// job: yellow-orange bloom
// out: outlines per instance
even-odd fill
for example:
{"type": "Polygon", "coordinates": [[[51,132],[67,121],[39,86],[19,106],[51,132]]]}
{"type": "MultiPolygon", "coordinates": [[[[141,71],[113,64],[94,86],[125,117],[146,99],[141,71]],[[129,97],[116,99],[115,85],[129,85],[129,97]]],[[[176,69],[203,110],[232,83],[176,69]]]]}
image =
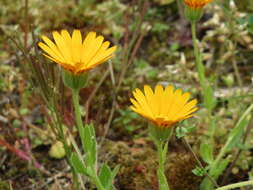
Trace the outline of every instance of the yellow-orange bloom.
{"type": "Polygon", "coordinates": [[[111,58],[116,49],[116,46],[110,47],[110,41],[104,41],[104,36],[96,36],[96,32],[89,32],[83,41],[82,36],[80,30],[74,30],[71,37],[67,30],[62,30],[61,33],[54,31],[53,33],[54,43],[46,36],[42,36],[42,40],[45,42],[39,42],[38,44],[41,49],[43,49],[46,54],[44,54],[46,57],[62,66],[65,69],[75,74],[79,74],[91,69],[95,67],[95,66],[104,62],[111,58]]]}
{"type": "Polygon", "coordinates": [[[213,0],[184,0],[185,4],[191,8],[196,9],[202,8],[203,7],[207,4],[211,2],[213,0]]]}
{"type": "Polygon", "coordinates": [[[157,126],[165,128],[170,127],[182,120],[192,117],[194,112],[198,109],[196,105],[198,104],[196,99],[189,101],[190,97],[190,93],[183,93],[181,89],[176,89],[171,85],[164,88],[160,85],[156,85],[154,92],[152,90],[150,86],[146,85],[144,87],[144,93],[138,88],[133,91],[133,95],[135,99],[131,98],[132,105],[130,108],[134,111],[152,122],[157,126]]]}

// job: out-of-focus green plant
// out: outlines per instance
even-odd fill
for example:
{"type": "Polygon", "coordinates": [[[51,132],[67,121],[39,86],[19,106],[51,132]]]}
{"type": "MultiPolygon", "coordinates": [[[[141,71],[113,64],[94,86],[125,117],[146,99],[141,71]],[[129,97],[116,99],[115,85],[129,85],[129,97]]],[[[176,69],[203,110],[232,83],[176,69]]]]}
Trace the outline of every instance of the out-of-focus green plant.
{"type": "Polygon", "coordinates": [[[248,20],[247,18],[248,24],[248,28],[249,32],[253,35],[253,13],[252,13],[248,15],[248,20]]]}
{"type": "Polygon", "coordinates": [[[128,130],[126,131],[131,134],[133,131],[139,128],[141,128],[141,125],[133,124],[132,121],[137,118],[137,115],[130,110],[131,109],[128,109],[124,110],[119,110],[119,115],[120,113],[119,117],[116,118],[113,122],[113,123],[117,128],[117,126],[122,129],[124,130],[124,129],[128,130]],[[126,127],[124,128],[122,128],[122,125],[126,127]]]}
{"type": "MultiPolygon", "coordinates": [[[[214,157],[214,153],[215,145],[214,136],[216,132],[217,124],[217,120],[213,114],[214,108],[216,107],[217,101],[214,95],[214,89],[210,79],[209,80],[206,76],[205,66],[203,64],[203,56],[199,49],[199,45],[196,34],[196,25],[200,19],[202,15],[202,8],[205,4],[205,1],[197,3],[197,1],[185,0],[186,8],[186,18],[190,21],[192,30],[192,37],[194,49],[194,53],[196,61],[196,66],[199,80],[203,93],[204,106],[208,111],[208,122],[209,120],[208,136],[207,140],[203,139],[200,146],[200,155],[205,163],[209,165],[205,168],[208,172],[207,176],[205,177],[200,186],[200,190],[212,190],[217,184],[213,182],[221,175],[228,165],[230,161],[228,157],[224,158],[227,153],[239,143],[242,136],[246,127],[249,123],[251,118],[249,115],[253,108],[253,104],[247,109],[241,117],[238,122],[228,135],[225,145],[221,149],[216,157],[214,157]]],[[[222,187],[217,189],[223,189],[222,187]]]]}
{"type": "Polygon", "coordinates": [[[174,2],[176,0],[153,0],[156,2],[162,5],[167,5],[174,2]]]}

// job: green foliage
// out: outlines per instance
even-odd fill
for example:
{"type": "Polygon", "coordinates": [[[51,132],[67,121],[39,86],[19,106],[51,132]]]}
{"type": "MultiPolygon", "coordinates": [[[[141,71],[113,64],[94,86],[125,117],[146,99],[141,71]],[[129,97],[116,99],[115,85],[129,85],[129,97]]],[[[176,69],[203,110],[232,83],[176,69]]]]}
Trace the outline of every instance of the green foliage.
{"type": "Polygon", "coordinates": [[[156,79],[158,74],[159,74],[159,70],[157,68],[150,66],[151,65],[146,62],[146,61],[142,59],[137,59],[139,60],[136,60],[134,64],[136,65],[135,72],[135,73],[138,77],[142,77],[142,76],[148,79],[152,80],[156,79]]]}
{"type": "Polygon", "coordinates": [[[205,90],[204,93],[204,103],[205,107],[209,110],[213,110],[215,108],[216,104],[216,100],[214,96],[214,91],[211,85],[208,85],[207,88],[203,89],[205,90]]]}
{"type": "Polygon", "coordinates": [[[248,17],[248,28],[249,32],[253,35],[253,14],[249,14],[248,17]]]}
{"type": "Polygon", "coordinates": [[[176,0],[153,0],[156,2],[162,5],[167,5],[172,3],[176,0]]]}
{"type": "Polygon", "coordinates": [[[200,153],[201,157],[206,163],[210,165],[210,163],[211,165],[214,159],[213,158],[213,146],[209,145],[211,144],[206,143],[202,142],[204,143],[201,143],[200,148],[200,153]]]}
{"type": "Polygon", "coordinates": [[[131,133],[138,129],[142,127],[142,125],[135,123],[132,122],[140,117],[134,112],[128,108],[126,109],[124,109],[118,110],[119,114],[120,114],[113,122],[114,125],[119,127],[123,129],[121,130],[125,130],[126,129],[128,133],[131,133]],[[124,126],[123,128],[121,127],[124,126]]]}
{"type": "Polygon", "coordinates": [[[227,141],[224,147],[223,148],[226,153],[236,146],[239,145],[242,138],[241,138],[243,134],[245,131],[245,129],[248,125],[250,121],[251,117],[251,116],[248,115],[247,117],[241,118],[237,124],[231,131],[228,136],[227,141]]]}
{"type": "Polygon", "coordinates": [[[182,124],[177,127],[176,128],[175,133],[176,131],[176,137],[179,138],[179,139],[188,135],[196,130],[196,126],[195,125],[193,126],[189,125],[189,122],[186,120],[182,122],[182,124]]]}
{"type": "Polygon", "coordinates": [[[100,170],[99,177],[100,180],[105,189],[112,190],[114,190],[115,189],[113,185],[112,186],[113,182],[113,181],[116,176],[118,172],[120,167],[119,166],[119,165],[115,167],[113,171],[110,168],[107,164],[103,164],[100,170]]]}
{"type": "Polygon", "coordinates": [[[70,159],[71,163],[73,167],[76,171],[78,173],[84,174],[88,176],[90,175],[84,164],[77,154],[78,153],[73,152],[70,159]]]}
{"type": "Polygon", "coordinates": [[[195,176],[200,176],[201,177],[205,175],[206,171],[203,169],[197,166],[197,167],[192,170],[193,174],[197,175],[195,176]]]}
{"type": "Polygon", "coordinates": [[[151,30],[151,31],[155,33],[159,33],[168,31],[170,28],[170,26],[168,24],[160,22],[156,22],[156,24],[155,22],[151,30]]]}
{"type": "MultiPolygon", "coordinates": [[[[214,178],[215,179],[217,179],[222,173],[226,168],[229,163],[229,159],[227,158],[223,159],[223,158],[227,152],[228,152],[233,148],[240,143],[242,135],[250,121],[251,117],[249,114],[253,109],[253,104],[251,104],[248,108],[243,114],[240,118],[236,125],[230,132],[228,136],[227,140],[225,144],[220,151],[218,155],[215,159],[210,165],[208,174],[214,178]]],[[[211,190],[213,187],[212,183],[211,183],[207,177],[202,181],[201,186],[200,185],[201,190],[211,190]]]]}
{"type": "Polygon", "coordinates": [[[83,127],[85,128],[82,128],[81,133],[80,135],[83,147],[83,151],[84,150],[86,154],[85,158],[85,162],[87,166],[91,166],[96,167],[97,155],[97,145],[96,141],[95,130],[92,124],[88,125],[88,124],[83,127]]]}

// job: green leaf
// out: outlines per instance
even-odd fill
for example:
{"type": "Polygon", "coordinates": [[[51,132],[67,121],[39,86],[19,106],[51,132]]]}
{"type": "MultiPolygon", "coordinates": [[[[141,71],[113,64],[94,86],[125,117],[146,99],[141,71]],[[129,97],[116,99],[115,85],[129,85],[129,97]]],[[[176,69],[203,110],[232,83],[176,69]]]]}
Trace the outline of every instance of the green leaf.
{"type": "Polygon", "coordinates": [[[112,174],[112,179],[114,179],[118,173],[120,168],[120,165],[118,165],[113,169],[112,174]]]}
{"type": "Polygon", "coordinates": [[[213,161],[213,146],[212,148],[211,144],[206,143],[202,143],[200,146],[200,153],[201,157],[204,161],[210,165],[213,161]]]}
{"type": "Polygon", "coordinates": [[[95,166],[97,158],[97,145],[96,141],[95,130],[92,124],[90,125],[85,125],[85,126],[81,131],[81,135],[80,133],[83,148],[86,154],[85,159],[87,165],[90,166],[95,166]]]}
{"type": "Polygon", "coordinates": [[[110,188],[110,190],[116,190],[116,189],[113,184],[113,182],[115,178],[119,171],[120,167],[120,165],[118,165],[113,169],[111,177],[111,184],[112,184],[110,188]]]}
{"type": "Polygon", "coordinates": [[[216,179],[217,177],[221,175],[226,168],[229,162],[229,159],[224,159],[222,160],[221,160],[217,167],[212,169],[212,172],[209,174],[216,179]]]}
{"type": "Polygon", "coordinates": [[[105,186],[105,190],[106,188],[107,190],[110,185],[111,178],[112,174],[112,172],[110,168],[107,164],[103,164],[100,170],[99,178],[104,188],[105,186]]]}
{"type": "Polygon", "coordinates": [[[77,154],[78,153],[72,153],[70,160],[71,163],[73,167],[77,173],[81,173],[87,175],[88,175],[88,173],[83,163],[79,158],[77,154]]]}
{"type": "Polygon", "coordinates": [[[102,184],[105,189],[114,189],[113,185],[113,181],[119,170],[119,166],[116,166],[112,172],[110,168],[107,164],[103,164],[100,170],[99,178],[102,184]]]}
{"type": "Polygon", "coordinates": [[[238,144],[239,144],[239,140],[240,141],[244,131],[245,127],[249,124],[250,120],[251,117],[249,116],[250,117],[245,117],[241,119],[240,120],[237,124],[231,131],[229,134],[228,141],[227,139],[226,149],[225,151],[227,152],[231,150],[233,148],[238,144]]]}
{"type": "Polygon", "coordinates": [[[200,176],[200,177],[204,176],[206,172],[205,169],[201,168],[197,166],[197,167],[192,170],[192,173],[196,175],[196,176],[200,176]]]}
{"type": "Polygon", "coordinates": [[[180,139],[181,138],[185,136],[186,136],[187,132],[187,129],[184,127],[177,127],[176,130],[176,137],[180,139]]]}
{"type": "MultiPolygon", "coordinates": [[[[196,130],[196,126],[195,126],[180,126],[176,128],[176,137],[180,139],[181,138],[187,135],[187,134],[192,132],[196,130]]],[[[183,122],[185,123],[187,124],[186,125],[188,124],[187,123],[188,122],[183,122]]]]}
{"type": "MultiPolygon", "coordinates": [[[[243,114],[240,118],[236,125],[231,131],[226,142],[226,143],[220,151],[219,155],[213,163],[209,171],[209,175],[210,175],[215,179],[216,179],[220,176],[227,166],[229,162],[229,159],[221,159],[224,155],[238,144],[240,143],[240,140],[245,128],[249,123],[251,118],[251,116],[250,114],[253,109],[253,104],[251,104],[243,114]]],[[[213,185],[212,184],[207,177],[201,182],[200,189],[210,190],[213,189],[213,185]]]]}
{"type": "Polygon", "coordinates": [[[253,14],[249,14],[248,17],[248,29],[251,34],[253,34],[253,14]]]}

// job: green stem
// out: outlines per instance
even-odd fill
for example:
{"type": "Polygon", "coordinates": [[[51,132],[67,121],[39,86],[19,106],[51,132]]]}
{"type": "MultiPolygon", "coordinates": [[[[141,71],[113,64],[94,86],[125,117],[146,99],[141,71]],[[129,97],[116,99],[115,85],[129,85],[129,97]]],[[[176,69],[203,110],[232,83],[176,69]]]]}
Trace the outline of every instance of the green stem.
{"type": "Polygon", "coordinates": [[[194,49],[194,53],[196,61],[196,66],[198,74],[198,77],[200,81],[201,86],[203,89],[204,90],[206,89],[205,82],[206,78],[205,80],[205,68],[203,64],[202,63],[202,59],[200,51],[198,45],[196,34],[196,22],[192,22],[191,25],[192,37],[194,49]]]}
{"type": "MultiPolygon", "coordinates": [[[[82,131],[83,125],[81,115],[79,103],[79,88],[78,90],[76,89],[72,89],[72,99],[74,107],[75,117],[76,122],[78,131],[80,136],[81,133],[81,129],[82,131]]],[[[78,189],[80,188],[79,185],[78,178],[77,174],[72,173],[74,174],[73,179],[76,187],[76,184],[78,184],[78,189]]]]}
{"type": "MultiPolygon", "coordinates": [[[[159,181],[159,190],[169,190],[169,187],[166,176],[165,175],[165,166],[164,168],[165,160],[165,156],[167,156],[163,154],[164,150],[163,141],[159,141],[155,144],[157,144],[158,154],[159,164],[159,168],[157,174],[159,181]]],[[[164,147],[167,148],[167,146],[164,147]]]]}
{"type": "Polygon", "coordinates": [[[80,135],[83,127],[83,124],[81,114],[79,103],[79,90],[77,89],[72,89],[72,99],[74,107],[75,115],[76,122],[78,131],[79,131],[79,135],[80,135]]]}
{"type": "Polygon", "coordinates": [[[163,146],[161,141],[159,141],[158,145],[157,149],[158,147],[158,152],[159,164],[159,168],[162,172],[163,174],[165,170],[164,168],[163,155],[162,153],[163,151],[163,146]]]}
{"type": "MultiPolygon", "coordinates": [[[[77,127],[79,134],[80,136],[81,134],[81,132],[83,128],[83,124],[80,110],[79,99],[79,90],[77,89],[72,89],[72,98],[75,112],[75,116],[77,127]]],[[[102,184],[97,174],[96,167],[94,167],[94,175],[92,176],[92,180],[96,186],[98,190],[105,190],[105,189],[102,184]]]]}
{"type": "MultiPolygon", "coordinates": [[[[196,61],[196,67],[200,84],[203,91],[204,100],[204,104],[207,105],[208,105],[208,101],[211,101],[208,90],[211,88],[205,76],[205,68],[202,62],[202,55],[198,46],[198,42],[196,34],[196,22],[191,22],[191,26],[192,38],[194,49],[194,53],[196,61]]],[[[210,143],[214,144],[213,137],[215,133],[216,127],[215,123],[212,116],[212,109],[210,108],[208,108],[208,119],[210,127],[209,126],[210,143]]]]}
{"type": "Polygon", "coordinates": [[[61,120],[62,121],[57,111],[53,105],[51,112],[53,113],[55,121],[56,127],[57,125],[58,135],[60,140],[63,144],[64,149],[66,154],[67,160],[68,163],[71,168],[71,170],[73,177],[74,189],[79,190],[80,188],[78,179],[78,175],[72,166],[70,161],[71,155],[71,149],[67,143],[63,127],[61,120]]]}
{"type": "MultiPolygon", "coordinates": [[[[214,107],[209,104],[216,100],[212,93],[212,89],[208,81],[205,76],[205,68],[202,62],[202,55],[198,46],[198,42],[196,34],[196,22],[191,22],[191,26],[192,38],[194,49],[194,53],[196,61],[196,67],[200,84],[201,87],[203,92],[204,100],[204,105],[206,105],[208,113],[208,122],[209,126],[208,130],[209,134],[209,142],[213,150],[214,146],[214,135],[216,130],[216,126],[215,121],[212,115],[213,108],[214,107]]],[[[203,188],[206,190],[211,190],[213,186],[212,182],[206,177],[202,183],[206,185],[201,185],[201,189],[203,190],[203,188]]],[[[216,168],[212,166],[216,166],[219,162],[216,162],[220,160],[221,160],[224,154],[225,153],[221,152],[215,161],[210,167],[210,171],[209,172],[210,177],[214,177],[210,174],[213,172],[210,172],[216,168]]]]}
{"type": "Polygon", "coordinates": [[[249,181],[241,182],[228,185],[215,189],[218,190],[228,190],[241,187],[246,186],[252,185],[253,187],[253,180],[251,180],[249,181]]]}

